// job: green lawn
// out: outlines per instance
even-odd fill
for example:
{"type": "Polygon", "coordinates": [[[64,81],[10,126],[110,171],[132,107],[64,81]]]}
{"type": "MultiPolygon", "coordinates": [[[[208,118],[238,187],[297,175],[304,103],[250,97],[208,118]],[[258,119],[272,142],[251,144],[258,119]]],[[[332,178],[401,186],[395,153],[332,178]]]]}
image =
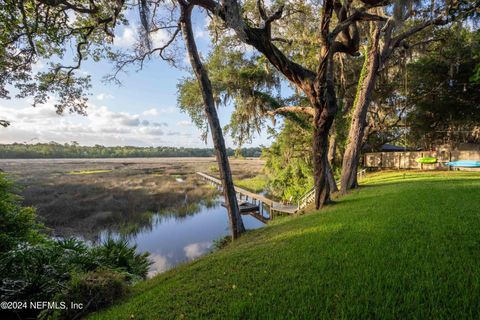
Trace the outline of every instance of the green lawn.
{"type": "Polygon", "coordinates": [[[237,186],[241,188],[243,188],[252,192],[257,193],[261,192],[265,190],[267,184],[267,180],[266,176],[262,175],[260,175],[255,177],[247,179],[237,180],[234,181],[235,186],[237,186]]]}
{"type": "Polygon", "coordinates": [[[240,240],[220,251],[166,273],[136,286],[131,296],[122,303],[92,317],[100,319],[168,319],[176,318],[261,319],[305,319],[356,318],[406,319],[480,318],[480,174],[459,172],[403,173],[392,172],[372,175],[363,181],[364,187],[341,199],[335,204],[320,212],[276,220],[266,228],[248,233],[240,240]]]}

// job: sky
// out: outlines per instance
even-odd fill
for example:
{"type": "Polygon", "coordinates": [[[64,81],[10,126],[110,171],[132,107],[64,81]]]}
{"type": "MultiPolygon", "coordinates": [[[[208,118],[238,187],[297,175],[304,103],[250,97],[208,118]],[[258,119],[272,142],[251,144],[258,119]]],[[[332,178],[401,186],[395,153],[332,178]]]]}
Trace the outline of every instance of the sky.
{"type": "MultiPolygon", "coordinates": [[[[54,99],[44,105],[33,107],[30,99],[22,99],[0,100],[0,118],[10,121],[11,125],[5,129],[1,128],[0,143],[43,143],[52,141],[63,143],[75,141],[82,145],[92,145],[99,144],[107,146],[129,145],[142,146],[213,147],[209,136],[207,145],[201,138],[201,132],[191,122],[189,116],[177,109],[177,85],[183,77],[190,76],[187,68],[177,69],[158,58],[148,62],[143,69],[137,72],[134,67],[128,69],[128,73],[121,76],[122,86],[104,82],[102,78],[113,71],[113,65],[107,61],[96,62],[86,61],[79,72],[91,75],[92,81],[87,112],[87,116],[66,113],[59,115],[55,114],[54,99]]],[[[205,56],[211,46],[206,28],[208,21],[202,12],[193,12],[194,32],[199,49],[205,56]]],[[[120,26],[115,31],[114,45],[120,49],[127,49],[133,45],[138,35],[136,22],[127,26],[120,26]]],[[[221,106],[218,110],[222,127],[228,123],[233,108],[221,106]]],[[[249,146],[271,145],[265,131],[256,135],[249,146]]],[[[155,34],[152,39],[154,43],[162,43],[166,38],[165,34],[155,34]]],[[[40,70],[45,67],[47,61],[39,61],[33,69],[40,70]]],[[[235,146],[230,136],[226,134],[226,143],[229,148],[235,146]]],[[[181,59],[187,67],[188,61],[185,53],[180,53],[184,55],[181,59]]]]}

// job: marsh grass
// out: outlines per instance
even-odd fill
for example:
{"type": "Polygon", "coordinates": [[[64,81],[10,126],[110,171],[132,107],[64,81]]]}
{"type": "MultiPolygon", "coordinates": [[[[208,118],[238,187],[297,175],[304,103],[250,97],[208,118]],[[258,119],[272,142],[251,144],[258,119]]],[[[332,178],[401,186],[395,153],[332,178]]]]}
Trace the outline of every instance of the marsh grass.
{"type": "Polygon", "coordinates": [[[69,175],[85,175],[96,174],[112,172],[114,170],[84,170],[80,171],[70,171],[66,173],[69,175]]]}
{"type": "MultiPolygon", "coordinates": [[[[134,234],[151,226],[153,212],[166,216],[176,215],[184,217],[195,213],[201,203],[214,206],[218,191],[197,177],[196,171],[207,172],[210,166],[217,166],[214,158],[168,158],[140,159],[111,159],[15,160],[0,160],[0,166],[21,187],[25,205],[36,207],[39,218],[51,231],[54,236],[78,236],[95,241],[100,231],[105,230],[125,234],[134,234]]],[[[232,160],[231,164],[235,179],[254,176],[262,169],[263,160],[232,160]]]]}
{"type": "Polygon", "coordinates": [[[371,318],[386,319],[428,319],[463,318],[478,319],[480,315],[480,210],[480,174],[452,172],[433,173],[411,172],[374,173],[362,181],[365,186],[338,200],[335,204],[321,211],[294,217],[279,218],[264,228],[247,233],[241,239],[210,255],[157,276],[136,286],[130,296],[121,303],[91,317],[95,319],[173,319],[177,318],[198,319],[330,319],[334,318],[351,319],[371,318]]]}

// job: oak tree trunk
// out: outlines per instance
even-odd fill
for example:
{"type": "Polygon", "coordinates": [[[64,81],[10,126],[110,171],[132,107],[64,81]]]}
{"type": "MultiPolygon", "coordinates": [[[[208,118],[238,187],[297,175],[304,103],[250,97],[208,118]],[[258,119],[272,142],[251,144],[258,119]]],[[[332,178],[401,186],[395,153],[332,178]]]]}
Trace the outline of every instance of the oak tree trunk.
{"type": "Polygon", "coordinates": [[[335,180],[331,164],[332,163],[328,162],[327,166],[327,179],[331,193],[334,193],[339,191],[335,180]]]}
{"type": "Polygon", "coordinates": [[[333,132],[330,135],[329,140],[328,153],[327,157],[328,161],[328,166],[327,177],[329,184],[331,193],[334,193],[339,191],[335,180],[333,171],[335,159],[336,145],[336,135],[334,126],[329,130],[333,132]]]}
{"type": "Polygon", "coordinates": [[[348,138],[348,143],[343,157],[341,181],[341,193],[344,194],[349,190],[358,187],[357,176],[357,171],[365,129],[367,123],[366,118],[371,99],[371,95],[375,85],[380,62],[379,46],[380,30],[380,23],[372,23],[372,31],[365,63],[359,81],[350,128],[348,138]]]}
{"type": "Polygon", "coordinates": [[[314,120],[313,145],[313,156],[314,178],[314,185],[316,190],[315,203],[316,210],[321,208],[330,201],[330,187],[327,179],[328,163],[327,155],[328,153],[328,142],[329,120],[325,115],[324,110],[316,109],[314,120]]]}
{"type": "Polygon", "coordinates": [[[220,174],[226,206],[228,211],[232,239],[238,238],[245,230],[239,209],[230,168],[222,130],[217,113],[213,96],[211,83],[207,73],[200,59],[192,31],[191,12],[192,7],[188,5],[182,5],[181,27],[189,58],[193,69],[200,86],[205,107],[205,113],[207,117],[213,141],[215,152],[220,174]]]}
{"type": "Polygon", "coordinates": [[[337,109],[337,105],[334,78],[334,57],[337,47],[336,43],[331,41],[329,32],[334,6],[334,0],[326,0],[323,5],[323,9],[320,30],[320,39],[322,46],[320,50],[320,63],[318,67],[316,76],[311,89],[305,91],[308,98],[315,111],[314,115],[313,132],[313,160],[314,176],[315,198],[315,208],[319,209],[330,202],[330,185],[327,178],[330,169],[328,161],[328,144],[329,132],[334,120],[337,109]]]}

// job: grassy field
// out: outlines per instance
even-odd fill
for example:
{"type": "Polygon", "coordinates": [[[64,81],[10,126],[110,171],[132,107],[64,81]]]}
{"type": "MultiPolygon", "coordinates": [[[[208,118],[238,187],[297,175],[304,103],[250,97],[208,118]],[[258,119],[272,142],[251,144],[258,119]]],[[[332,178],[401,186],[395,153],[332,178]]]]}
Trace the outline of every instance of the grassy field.
{"type": "Polygon", "coordinates": [[[172,319],[215,318],[220,319],[245,318],[268,319],[336,318],[355,319],[359,318],[406,319],[480,318],[480,174],[459,172],[405,173],[392,172],[372,175],[362,182],[364,186],[322,211],[301,216],[278,219],[268,227],[251,232],[226,248],[137,285],[129,298],[105,312],[92,315],[93,319],[172,319]]]}

